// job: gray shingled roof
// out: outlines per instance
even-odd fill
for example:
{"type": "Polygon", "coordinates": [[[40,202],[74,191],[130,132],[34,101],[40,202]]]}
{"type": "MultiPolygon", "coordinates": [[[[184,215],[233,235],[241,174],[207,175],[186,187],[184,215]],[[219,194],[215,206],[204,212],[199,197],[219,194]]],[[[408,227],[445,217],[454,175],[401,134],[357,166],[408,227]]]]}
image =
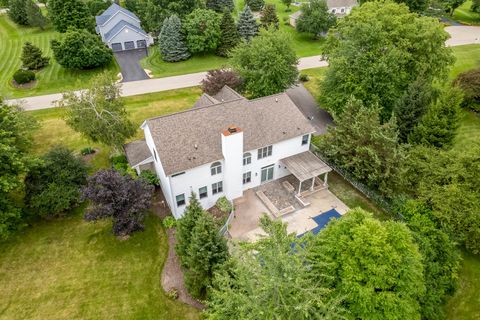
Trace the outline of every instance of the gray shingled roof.
{"type": "Polygon", "coordinates": [[[125,27],[128,27],[133,30],[147,37],[148,35],[143,30],[132,24],[126,21],[122,20],[121,20],[111,29],[105,35],[105,39],[106,41],[110,41],[115,35],[125,27]]]}
{"type": "Polygon", "coordinates": [[[190,110],[156,118],[145,120],[150,130],[166,175],[170,175],[205,164],[210,163],[223,158],[221,144],[221,133],[232,124],[242,129],[244,137],[244,151],[252,150],[305,134],[315,132],[315,129],[286,94],[282,93],[253,100],[239,99],[204,107],[190,109],[190,110]]]}
{"type": "MultiPolygon", "coordinates": [[[[349,7],[353,7],[358,5],[358,2],[355,0],[326,0],[328,9],[345,7],[345,8],[349,7]]],[[[303,11],[299,10],[288,16],[291,18],[295,19],[299,18],[302,12],[303,11]]]]}
{"type": "Polygon", "coordinates": [[[135,14],[128,10],[122,7],[115,3],[113,3],[110,7],[105,10],[101,15],[95,17],[97,25],[101,25],[106,22],[109,18],[117,12],[120,11],[133,18],[139,20],[139,19],[135,14]]]}
{"type": "Polygon", "coordinates": [[[129,163],[132,167],[138,164],[152,156],[150,151],[144,139],[140,140],[134,141],[124,145],[123,147],[126,154],[127,159],[129,163]]]}
{"type": "Polygon", "coordinates": [[[205,93],[196,101],[192,108],[196,108],[208,106],[219,103],[220,101],[205,93]]]}
{"type": "Polygon", "coordinates": [[[241,99],[245,99],[245,98],[234,90],[229,87],[230,86],[225,85],[218,93],[213,96],[214,98],[220,102],[233,101],[231,100],[241,99]]]}

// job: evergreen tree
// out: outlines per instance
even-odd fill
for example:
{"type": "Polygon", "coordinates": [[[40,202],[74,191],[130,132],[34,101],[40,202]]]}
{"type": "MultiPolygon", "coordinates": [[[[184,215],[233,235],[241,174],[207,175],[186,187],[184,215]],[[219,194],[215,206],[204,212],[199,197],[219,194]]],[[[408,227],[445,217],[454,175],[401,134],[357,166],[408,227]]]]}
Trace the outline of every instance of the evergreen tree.
{"type": "Polygon", "coordinates": [[[432,101],[434,93],[431,83],[426,82],[422,76],[409,86],[407,90],[397,103],[394,109],[395,116],[396,116],[400,142],[407,142],[408,135],[412,132],[428,108],[432,101]]]}
{"type": "Polygon", "coordinates": [[[188,206],[185,209],[183,217],[177,222],[176,235],[177,243],[175,247],[175,250],[180,259],[183,266],[187,266],[188,251],[191,241],[192,231],[196,224],[196,222],[203,211],[201,205],[194,192],[192,192],[190,197],[188,206]]]}
{"type": "Polygon", "coordinates": [[[161,55],[163,60],[169,62],[174,62],[188,59],[190,56],[185,40],[182,30],[181,20],[179,19],[177,15],[172,15],[164,20],[162,28],[159,37],[159,44],[161,55]]]}
{"type": "Polygon", "coordinates": [[[454,87],[450,88],[446,88],[442,94],[435,103],[431,105],[426,113],[421,119],[419,124],[408,138],[409,142],[415,144],[422,144],[427,146],[431,146],[439,148],[449,146],[453,143],[459,123],[460,105],[463,99],[461,91],[457,88],[454,87]]]}
{"type": "Polygon", "coordinates": [[[191,231],[190,243],[187,252],[187,269],[185,275],[185,282],[190,292],[193,296],[201,298],[205,297],[207,288],[211,286],[214,274],[226,260],[228,256],[228,251],[225,239],[220,234],[216,223],[211,215],[203,211],[195,221],[195,225],[191,231]]]}
{"type": "Polygon", "coordinates": [[[28,25],[28,20],[26,8],[27,0],[9,0],[8,7],[9,8],[8,13],[9,17],[16,23],[20,25],[28,25]]]}
{"type": "Polygon", "coordinates": [[[260,17],[261,24],[265,29],[269,29],[270,26],[273,26],[275,30],[278,30],[279,26],[279,21],[278,17],[276,13],[276,9],[275,5],[271,4],[266,4],[263,8],[261,18],[260,17]]]}
{"type": "Polygon", "coordinates": [[[245,3],[245,4],[251,8],[251,10],[256,11],[260,11],[264,5],[264,0],[246,0],[245,3]]]}
{"type": "Polygon", "coordinates": [[[38,27],[43,30],[45,26],[47,23],[47,19],[43,15],[40,8],[39,7],[33,0],[27,0],[26,7],[26,11],[28,22],[29,25],[33,27],[38,27]]]}
{"type": "Polygon", "coordinates": [[[250,40],[258,34],[258,26],[256,21],[251,11],[249,6],[245,6],[244,10],[240,13],[238,21],[237,28],[239,33],[242,38],[248,41],[250,40]]]}
{"type": "Polygon", "coordinates": [[[217,50],[217,54],[220,56],[226,57],[231,49],[235,47],[240,41],[240,36],[232,16],[230,12],[225,11],[222,17],[220,26],[221,30],[221,35],[219,44],[217,50]]]}
{"type": "Polygon", "coordinates": [[[94,22],[86,3],[81,0],[48,0],[49,17],[56,30],[62,33],[66,32],[69,27],[72,27],[78,29],[86,29],[90,31],[94,31],[94,22]]]}
{"type": "Polygon", "coordinates": [[[21,60],[24,67],[31,70],[35,70],[40,69],[48,65],[49,61],[49,57],[43,57],[41,49],[29,42],[26,42],[23,47],[22,51],[21,60]]]}
{"type": "Polygon", "coordinates": [[[231,12],[234,8],[234,4],[233,0],[206,0],[206,7],[209,9],[219,12],[223,12],[227,10],[231,12]]]}

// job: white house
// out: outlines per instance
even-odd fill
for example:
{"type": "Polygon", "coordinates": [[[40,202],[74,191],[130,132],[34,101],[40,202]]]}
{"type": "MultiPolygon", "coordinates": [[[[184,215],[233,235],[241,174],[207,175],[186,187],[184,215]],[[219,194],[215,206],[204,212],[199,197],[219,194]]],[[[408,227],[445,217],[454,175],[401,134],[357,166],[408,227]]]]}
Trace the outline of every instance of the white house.
{"type": "Polygon", "coordinates": [[[103,42],[107,44],[113,51],[121,51],[147,47],[153,43],[153,38],[141,28],[139,18],[133,13],[115,3],[113,3],[110,7],[103,12],[100,16],[96,16],[96,31],[101,37],[103,42]]]}
{"type": "Polygon", "coordinates": [[[305,181],[325,172],[325,164],[309,151],[310,138],[315,129],[286,93],[282,93],[253,100],[248,100],[226,86],[217,95],[211,96],[204,94],[190,110],[146,120],[141,126],[144,131],[145,140],[135,141],[124,146],[130,165],[140,172],[142,166],[152,165],[159,178],[162,190],[174,216],[181,218],[192,191],[196,193],[203,207],[207,209],[213,206],[219,197],[224,196],[230,200],[242,197],[244,191],[269,181],[293,174],[305,181]]]}
{"type": "MultiPolygon", "coordinates": [[[[334,14],[339,18],[349,14],[354,6],[358,6],[358,2],[355,0],[326,0],[327,5],[330,12],[334,14]]],[[[290,20],[290,25],[294,27],[296,26],[296,23],[302,12],[303,11],[299,10],[289,16],[290,20]]]]}

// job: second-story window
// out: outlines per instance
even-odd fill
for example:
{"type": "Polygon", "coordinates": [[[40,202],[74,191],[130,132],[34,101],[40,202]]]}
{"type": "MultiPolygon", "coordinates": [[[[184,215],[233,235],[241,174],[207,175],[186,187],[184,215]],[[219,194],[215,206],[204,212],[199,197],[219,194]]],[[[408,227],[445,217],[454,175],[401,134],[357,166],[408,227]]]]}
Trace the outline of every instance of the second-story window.
{"type": "Polygon", "coordinates": [[[272,155],[272,147],[271,145],[266,147],[258,149],[258,159],[266,158],[267,157],[272,155]]]}
{"type": "Polygon", "coordinates": [[[243,164],[244,166],[250,164],[251,164],[251,153],[247,152],[248,153],[244,153],[243,158],[243,164]]]}
{"type": "Polygon", "coordinates": [[[304,145],[308,144],[309,139],[309,135],[305,135],[303,136],[302,137],[302,145],[304,145]]]}
{"type": "Polygon", "coordinates": [[[212,176],[218,174],[220,174],[222,171],[222,166],[220,162],[214,162],[211,166],[211,174],[212,176]]]}

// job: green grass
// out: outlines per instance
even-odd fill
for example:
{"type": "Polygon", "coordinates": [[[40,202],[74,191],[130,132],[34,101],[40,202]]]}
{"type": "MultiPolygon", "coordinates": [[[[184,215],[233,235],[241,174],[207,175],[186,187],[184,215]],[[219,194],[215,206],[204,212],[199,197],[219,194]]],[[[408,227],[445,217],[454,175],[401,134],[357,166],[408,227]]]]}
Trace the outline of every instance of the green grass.
{"type": "Polygon", "coordinates": [[[469,1],[464,2],[460,7],[456,9],[452,17],[450,17],[454,20],[467,25],[480,25],[480,13],[478,13],[471,11],[472,0],[467,0],[469,1]]]}
{"type": "Polygon", "coordinates": [[[459,273],[459,278],[457,291],[455,293],[449,300],[445,308],[448,320],[455,320],[459,319],[466,320],[475,320],[480,319],[480,257],[464,252],[462,266],[459,273]]]}
{"type": "Polygon", "coordinates": [[[466,45],[453,47],[453,52],[456,58],[456,61],[450,72],[450,79],[455,79],[460,73],[471,69],[480,67],[480,44],[472,44],[470,45],[466,45]]]}
{"type": "Polygon", "coordinates": [[[167,298],[161,287],[161,271],[168,252],[168,244],[165,232],[158,218],[151,216],[147,218],[145,231],[137,233],[125,241],[118,240],[111,234],[111,222],[87,223],[82,218],[83,208],[79,208],[69,217],[57,220],[40,222],[18,235],[16,239],[0,245],[0,298],[0,319],[103,319],[199,319],[197,311],[177,301],[173,301],[167,298]]]}
{"type": "MultiPolygon", "coordinates": [[[[88,85],[93,76],[103,71],[102,69],[88,70],[68,70],[62,67],[53,59],[50,47],[50,40],[61,38],[61,35],[49,28],[43,31],[37,28],[20,27],[11,21],[6,14],[1,14],[0,20],[0,95],[7,99],[39,95],[62,92],[68,90],[84,88],[88,85]],[[21,63],[20,58],[23,45],[27,40],[41,48],[44,54],[51,57],[49,65],[37,73],[37,82],[34,88],[27,89],[20,89],[13,87],[11,83],[14,72],[21,67],[21,63]]],[[[115,74],[120,71],[116,63],[114,61],[105,69],[115,74]]]]}
{"type": "MultiPolygon", "coordinates": [[[[93,169],[108,167],[109,163],[109,157],[112,151],[111,148],[97,143],[93,143],[68,127],[63,119],[63,113],[62,109],[56,108],[47,109],[28,112],[39,121],[40,127],[35,133],[34,138],[34,153],[39,154],[44,153],[54,145],[58,144],[62,144],[76,151],[88,146],[93,147],[99,150],[91,162],[93,169]]],[[[125,98],[126,108],[130,118],[139,127],[145,119],[175,112],[187,109],[191,107],[199,96],[201,92],[199,88],[188,88],[177,90],[167,91],[129,97],[125,98]]],[[[143,137],[142,129],[138,129],[137,134],[132,140],[143,137]]]]}
{"type": "MultiPolygon", "coordinates": [[[[157,44],[149,49],[149,57],[143,59],[141,63],[144,68],[152,71],[154,77],[165,77],[198,72],[219,68],[228,64],[228,59],[216,56],[212,53],[203,55],[196,55],[185,61],[174,63],[164,62],[161,58],[157,44]]],[[[285,24],[283,19],[286,18],[288,23],[288,16],[294,12],[300,9],[300,7],[291,6],[292,11],[286,12],[286,6],[279,0],[271,0],[266,3],[272,3],[276,5],[278,15],[280,22],[279,29],[290,36],[292,42],[292,46],[299,57],[303,57],[317,55],[321,54],[324,41],[323,39],[318,40],[314,40],[312,35],[298,32],[291,26],[285,24]]],[[[244,0],[235,0],[236,8],[233,14],[236,18],[239,12],[244,8],[244,0]]]]}

